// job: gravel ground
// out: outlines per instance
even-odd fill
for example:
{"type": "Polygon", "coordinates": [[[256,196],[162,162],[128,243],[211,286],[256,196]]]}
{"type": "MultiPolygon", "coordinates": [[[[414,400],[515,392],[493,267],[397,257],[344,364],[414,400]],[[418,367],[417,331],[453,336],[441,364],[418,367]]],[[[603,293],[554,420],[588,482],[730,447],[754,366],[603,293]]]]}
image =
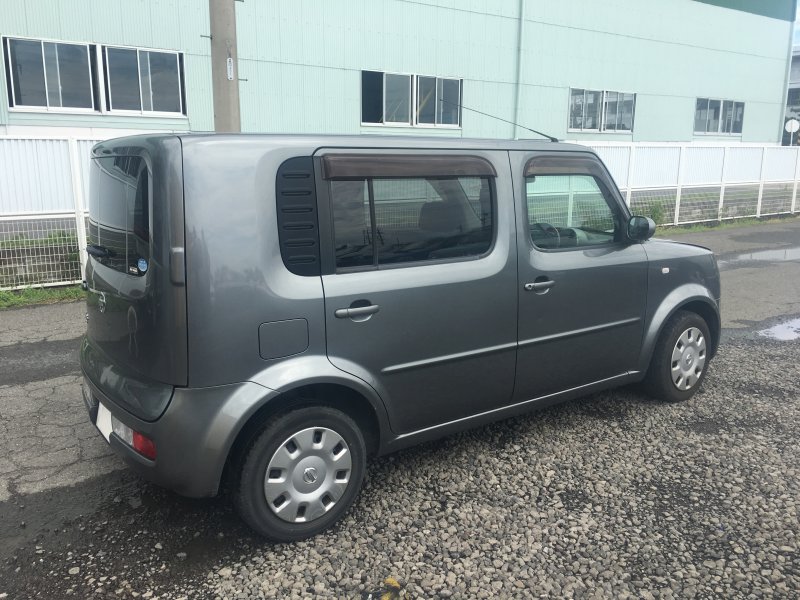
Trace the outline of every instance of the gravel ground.
{"type": "Polygon", "coordinates": [[[630,391],[604,393],[523,418],[469,432],[373,463],[369,481],[352,515],[333,533],[301,544],[261,548],[242,562],[208,577],[207,588],[217,598],[356,596],[390,574],[403,581],[408,598],[459,597],[479,598],[544,596],[602,598],[796,596],[800,587],[800,499],[799,402],[800,344],[741,339],[727,343],[716,360],[701,393],[684,405],[666,405],[649,401],[630,391]]]}
{"type": "MultiPolygon", "coordinates": [[[[800,377],[800,341],[781,342],[757,337],[727,339],[700,393],[685,405],[653,403],[630,389],[611,391],[468,432],[370,462],[365,488],[349,515],[331,531],[309,541],[288,545],[270,545],[250,535],[233,515],[227,500],[189,501],[137,481],[127,472],[113,474],[119,494],[88,516],[78,515],[8,555],[0,569],[0,597],[15,598],[259,598],[326,597],[362,598],[384,589],[387,576],[399,579],[402,590],[393,597],[439,598],[573,597],[577,598],[796,597],[800,584],[800,449],[800,401],[796,387],[800,377]]],[[[34,514],[56,511],[64,501],[55,493],[31,499],[34,514]]]]}

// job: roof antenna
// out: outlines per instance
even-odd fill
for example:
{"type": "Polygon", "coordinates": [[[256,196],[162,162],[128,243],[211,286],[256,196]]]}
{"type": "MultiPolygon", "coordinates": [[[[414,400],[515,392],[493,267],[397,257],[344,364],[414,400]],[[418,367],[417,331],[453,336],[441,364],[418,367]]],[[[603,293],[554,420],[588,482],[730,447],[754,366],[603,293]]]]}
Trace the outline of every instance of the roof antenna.
{"type": "Polygon", "coordinates": [[[536,134],[545,138],[552,142],[560,142],[557,138],[525,126],[519,124],[512,121],[501,118],[478,110],[467,107],[462,104],[453,103],[440,97],[440,102],[448,104],[495,119],[507,123],[511,124],[536,134]]]}

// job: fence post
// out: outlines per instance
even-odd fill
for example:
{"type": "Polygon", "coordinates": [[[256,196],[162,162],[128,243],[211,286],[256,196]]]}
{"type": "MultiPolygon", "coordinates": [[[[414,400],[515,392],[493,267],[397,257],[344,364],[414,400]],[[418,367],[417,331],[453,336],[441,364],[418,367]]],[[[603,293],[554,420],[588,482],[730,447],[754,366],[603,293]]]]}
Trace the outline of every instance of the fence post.
{"type": "Polygon", "coordinates": [[[767,153],[767,149],[765,146],[762,150],[762,158],[760,167],[758,200],[757,203],[756,217],[759,218],[761,217],[762,200],[763,196],[764,182],[764,171],[767,153]]]}
{"type": "Polygon", "coordinates": [[[629,157],[626,181],[626,194],[625,201],[628,208],[630,209],[632,196],[632,181],[635,162],[635,153],[636,147],[632,142],[629,150],[629,157]]]}
{"type": "Polygon", "coordinates": [[[719,200],[718,209],[718,221],[722,221],[722,214],[724,202],[725,188],[726,179],[725,178],[726,174],[726,170],[728,155],[729,146],[725,145],[723,149],[723,158],[721,178],[720,196],[719,200]]]}
{"type": "Polygon", "coordinates": [[[686,147],[682,145],[679,150],[679,158],[677,180],[677,187],[675,208],[674,223],[676,227],[679,223],[679,216],[681,199],[684,164],[684,155],[686,147]]]}
{"type": "Polygon", "coordinates": [[[797,199],[798,179],[800,178],[800,147],[796,148],[795,149],[796,156],[795,161],[796,161],[795,168],[793,187],[791,205],[790,212],[793,213],[795,212],[797,205],[796,201],[797,199]]]}
{"type": "Polygon", "coordinates": [[[72,189],[76,227],[79,249],[79,257],[81,269],[81,278],[85,280],[85,267],[87,258],[86,249],[86,239],[83,189],[81,173],[81,164],[78,144],[76,138],[69,138],[68,143],[72,189]]]}

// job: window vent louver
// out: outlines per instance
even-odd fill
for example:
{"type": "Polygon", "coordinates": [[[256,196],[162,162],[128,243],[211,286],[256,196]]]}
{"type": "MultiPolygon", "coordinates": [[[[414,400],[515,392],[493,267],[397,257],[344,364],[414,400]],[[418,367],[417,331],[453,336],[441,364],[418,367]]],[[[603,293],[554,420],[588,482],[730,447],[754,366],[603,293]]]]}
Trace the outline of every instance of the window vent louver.
{"type": "Polygon", "coordinates": [[[283,163],[278,169],[276,182],[277,218],[282,259],[288,270],[295,274],[305,276],[320,276],[320,260],[318,224],[315,185],[312,156],[291,158],[283,163]]]}

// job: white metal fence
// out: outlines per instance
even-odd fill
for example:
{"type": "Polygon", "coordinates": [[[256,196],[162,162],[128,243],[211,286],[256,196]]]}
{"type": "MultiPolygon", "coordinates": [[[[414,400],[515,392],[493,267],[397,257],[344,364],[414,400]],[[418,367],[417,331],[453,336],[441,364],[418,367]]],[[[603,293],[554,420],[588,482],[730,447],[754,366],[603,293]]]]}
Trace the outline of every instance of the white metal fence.
{"type": "Polygon", "coordinates": [[[5,138],[0,138],[0,289],[13,289],[34,286],[46,286],[80,282],[85,261],[87,189],[90,148],[97,140],[26,138],[5,138]]]}
{"type": "Polygon", "coordinates": [[[800,176],[800,148],[772,146],[721,146],[611,144],[592,146],[605,162],[634,213],[650,216],[660,225],[675,225],[740,218],[787,214],[798,212],[797,183],[800,176]]]}
{"type": "MultiPolygon", "coordinates": [[[[800,176],[800,149],[796,147],[614,144],[589,144],[604,160],[634,213],[650,216],[659,224],[678,224],[783,214],[798,212],[797,183],[800,176]]],[[[85,261],[87,189],[90,147],[98,140],[76,139],[13,138],[3,137],[0,141],[0,289],[80,282],[85,261]]]]}

